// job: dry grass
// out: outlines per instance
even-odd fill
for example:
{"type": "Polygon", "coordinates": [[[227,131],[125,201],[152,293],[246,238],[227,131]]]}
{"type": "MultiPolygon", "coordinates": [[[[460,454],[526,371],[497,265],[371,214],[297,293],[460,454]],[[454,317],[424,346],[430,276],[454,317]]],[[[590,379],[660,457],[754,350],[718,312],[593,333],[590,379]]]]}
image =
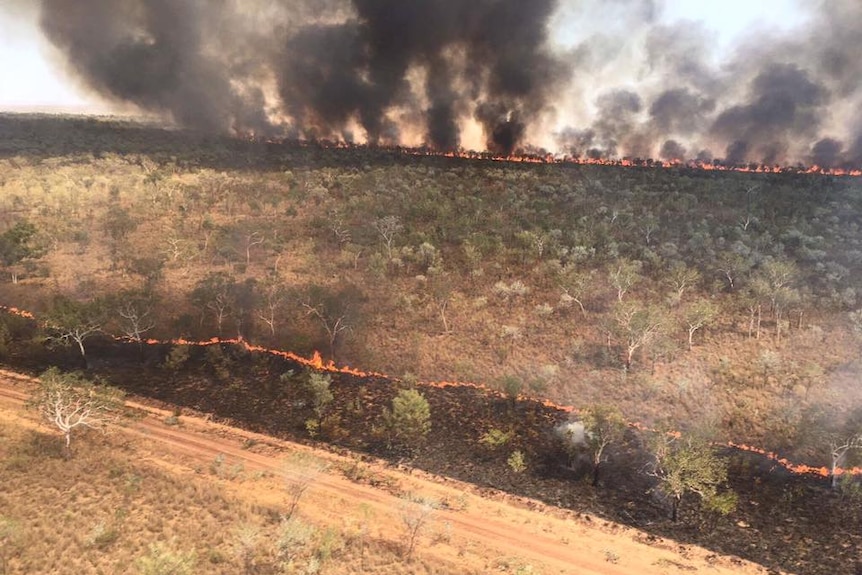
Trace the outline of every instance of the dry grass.
{"type": "Polygon", "coordinates": [[[208,469],[186,465],[148,453],[146,443],[120,434],[80,436],[72,460],[64,459],[59,438],[38,427],[30,416],[0,409],[0,551],[7,560],[8,574],[50,573],[61,574],[139,573],[140,558],[151,554],[154,544],[176,554],[194,554],[197,573],[221,574],[258,573],[351,573],[359,571],[382,575],[398,573],[454,573],[463,571],[422,556],[406,567],[401,557],[401,543],[393,538],[384,538],[372,524],[375,518],[365,510],[342,518],[337,525],[328,525],[302,509],[285,525],[286,506],[277,504],[280,478],[231,467],[231,461],[215,463],[208,469]],[[289,554],[279,553],[279,540],[290,546],[289,554]]]}

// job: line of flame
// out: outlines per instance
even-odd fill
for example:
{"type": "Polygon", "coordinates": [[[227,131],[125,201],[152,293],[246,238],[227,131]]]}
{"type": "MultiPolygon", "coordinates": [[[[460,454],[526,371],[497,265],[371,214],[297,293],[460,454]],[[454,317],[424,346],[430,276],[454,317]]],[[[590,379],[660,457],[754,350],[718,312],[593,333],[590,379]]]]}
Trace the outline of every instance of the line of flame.
{"type": "MultiPolygon", "coordinates": [[[[862,177],[862,168],[825,168],[816,164],[808,166],[803,165],[787,166],[751,163],[742,165],[731,165],[700,160],[663,160],[636,158],[623,158],[617,159],[605,158],[576,157],[571,155],[537,154],[528,153],[509,155],[501,155],[490,152],[480,152],[468,150],[440,151],[429,148],[415,148],[399,146],[385,146],[318,140],[316,141],[297,141],[293,143],[303,147],[315,147],[327,149],[378,149],[408,156],[441,157],[514,163],[569,165],[595,165],[600,166],[657,168],[661,169],[684,168],[708,171],[732,172],[766,174],[802,174],[832,176],[862,177]]],[[[284,144],[286,140],[270,140],[263,140],[275,144],[284,144]]]]}
{"type": "MultiPolygon", "coordinates": [[[[148,345],[186,345],[199,347],[224,344],[237,345],[250,352],[264,353],[287,359],[314,370],[349,375],[362,378],[378,378],[396,382],[399,378],[378,372],[361,370],[348,366],[338,366],[332,360],[325,362],[319,352],[315,351],[310,358],[287,351],[269,348],[249,343],[244,338],[232,338],[226,339],[214,337],[204,341],[196,341],[179,338],[166,340],[152,339],[141,340],[148,345]]],[[[794,463],[785,458],[761,448],[732,442],[718,445],[726,446],[737,450],[758,454],[776,463],[792,473],[802,475],[815,475],[821,477],[831,477],[828,467],[815,467],[804,464],[794,463]]],[[[484,384],[469,382],[439,381],[419,382],[424,386],[441,388],[454,387],[471,387],[497,397],[506,397],[503,393],[484,384]]],[[[519,395],[517,399],[535,401],[546,407],[566,413],[578,413],[577,407],[557,404],[550,400],[519,395]]],[[[25,310],[0,304],[0,311],[38,322],[34,314],[25,310]]],[[[834,476],[853,475],[862,475],[862,466],[851,468],[835,468],[834,476]]],[[[643,431],[657,431],[639,422],[628,422],[630,427],[643,431]]],[[[132,342],[130,338],[105,334],[117,341],[132,342]]],[[[680,437],[681,433],[677,431],[667,432],[676,437],[680,437]]]]}

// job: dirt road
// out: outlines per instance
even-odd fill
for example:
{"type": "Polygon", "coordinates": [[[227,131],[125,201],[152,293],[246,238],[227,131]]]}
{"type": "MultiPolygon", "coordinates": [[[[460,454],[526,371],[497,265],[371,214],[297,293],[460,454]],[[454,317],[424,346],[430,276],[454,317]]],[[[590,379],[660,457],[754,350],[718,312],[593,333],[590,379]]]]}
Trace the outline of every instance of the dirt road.
{"type": "MultiPolygon", "coordinates": [[[[218,456],[242,465],[245,470],[278,477],[283,473],[285,456],[294,451],[310,452],[329,463],[331,470],[317,477],[303,505],[325,521],[344,521],[349,511],[362,507],[373,511],[378,532],[398,538],[398,510],[403,501],[398,495],[409,492],[449,503],[448,507],[437,512],[436,523],[447,526],[449,539],[458,545],[435,545],[431,553],[456,564],[465,559],[466,551],[475,558],[483,558],[486,566],[495,557],[514,557],[535,567],[539,573],[595,575],[661,574],[703,571],[716,574],[765,573],[763,568],[734,558],[718,557],[701,548],[680,545],[668,540],[649,541],[645,534],[635,529],[545,506],[538,502],[501,496],[492,498],[480,496],[474,486],[443,478],[434,478],[416,471],[408,472],[387,467],[383,462],[367,462],[229,427],[200,418],[182,415],[182,426],[168,426],[163,421],[170,413],[134,400],[127,404],[146,415],[120,429],[141,446],[141,457],[181,473],[208,465],[218,456]],[[361,468],[363,477],[372,478],[378,487],[350,480],[337,470],[361,468]]],[[[26,400],[32,381],[28,377],[0,370],[0,409],[20,409],[26,400]]],[[[227,488],[245,498],[267,497],[257,485],[254,489],[238,484],[227,488]]]]}

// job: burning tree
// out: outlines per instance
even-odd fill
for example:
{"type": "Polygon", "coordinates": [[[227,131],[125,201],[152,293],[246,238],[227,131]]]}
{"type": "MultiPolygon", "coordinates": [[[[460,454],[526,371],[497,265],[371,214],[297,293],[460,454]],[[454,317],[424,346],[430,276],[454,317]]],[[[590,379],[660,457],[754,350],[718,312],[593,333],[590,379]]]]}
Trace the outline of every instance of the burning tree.
{"type": "Polygon", "coordinates": [[[65,441],[65,450],[67,457],[71,454],[71,437],[74,430],[81,428],[104,429],[116,419],[117,412],[122,404],[122,393],[117,389],[101,384],[91,382],[78,373],[62,373],[58,368],[54,367],[42,373],[39,379],[39,389],[31,400],[31,406],[38,410],[46,421],[57,428],[63,434],[65,441]]]}
{"type": "Polygon", "coordinates": [[[709,507],[722,513],[729,513],[735,507],[736,497],[732,492],[719,493],[719,489],[727,480],[727,464],[716,455],[714,446],[708,442],[691,436],[683,438],[667,434],[658,434],[653,441],[653,461],[646,467],[646,473],[659,481],[656,490],[670,500],[672,521],[677,521],[681,502],[686,493],[695,493],[709,507]]]}

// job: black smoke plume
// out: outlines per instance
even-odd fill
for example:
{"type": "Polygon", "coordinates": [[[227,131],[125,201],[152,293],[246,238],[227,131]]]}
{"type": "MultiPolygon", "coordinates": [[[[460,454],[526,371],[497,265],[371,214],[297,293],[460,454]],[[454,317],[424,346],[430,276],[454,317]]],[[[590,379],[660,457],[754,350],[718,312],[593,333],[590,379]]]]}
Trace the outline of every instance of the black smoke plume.
{"type": "Polygon", "coordinates": [[[440,150],[459,148],[471,123],[483,129],[485,149],[501,154],[547,146],[558,152],[586,156],[639,156],[681,160],[684,154],[705,158],[718,151],[726,162],[809,163],[835,168],[862,166],[862,33],[862,1],[834,0],[798,4],[809,16],[802,27],[783,34],[760,29],[716,60],[713,50],[717,40],[699,23],[662,20],[663,0],[31,0],[40,3],[42,32],[64,53],[73,72],[99,95],[172,118],[177,123],[202,130],[389,144],[422,143],[440,150]],[[579,36],[561,43],[559,31],[580,30],[579,36]]]}
{"type": "Polygon", "coordinates": [[[509,154],[521,144],[527,123],[543,112],[568,70],[548,47],[548,21],[556,6],[555,0],[410,0],[361,0],[322,3],[315,7],[311,1],[219,0],[43,0],[41,27],[54,44],[64,50],[77,73],[99,93],[152,111],[168,113],[180,124],[207,130],[248,130],[317,138],[345,138],[356,124],[364,129],[369,142],[399,143],[404,129],[421,130],[427,145],[449,150],[460,144],[460,126],[472,113],[484,128],[489,149],[509,154]],[[262,12],[274,17],[261,28],[253,27],[262,12]],[[263,95],[266,77],[275,79],[274,93],[263,95]]]}

